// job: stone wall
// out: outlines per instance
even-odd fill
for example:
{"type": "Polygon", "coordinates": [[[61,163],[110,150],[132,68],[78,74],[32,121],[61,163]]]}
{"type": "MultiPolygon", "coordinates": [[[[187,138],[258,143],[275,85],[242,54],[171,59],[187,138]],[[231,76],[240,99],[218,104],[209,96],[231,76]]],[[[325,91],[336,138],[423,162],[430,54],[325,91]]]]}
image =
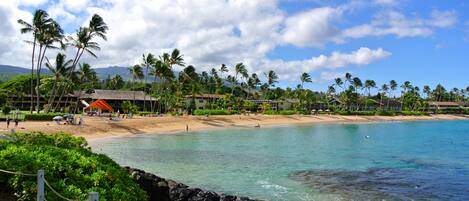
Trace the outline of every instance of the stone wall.
{"type": "Polygon", "coordinates": [[[149,199],[151,201],[258,201],[246,197],[242,197],[216,193],[216,192],[202,190],[198,188],[191,188],[188,186],[174,181],[169,179],[165,179],[139,169],[129,167],[125,167],[125,168],[136,182],[138,183],[140,187],[148,193],[149,199]]]}

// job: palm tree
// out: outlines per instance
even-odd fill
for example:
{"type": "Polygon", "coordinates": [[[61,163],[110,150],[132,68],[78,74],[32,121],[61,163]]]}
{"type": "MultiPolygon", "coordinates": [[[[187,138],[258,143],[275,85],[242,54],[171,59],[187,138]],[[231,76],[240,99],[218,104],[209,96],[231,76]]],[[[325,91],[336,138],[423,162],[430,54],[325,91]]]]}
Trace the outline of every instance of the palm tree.
{"type": "Polygon", "coordinates": [[[145,68],[145,73],[144,78],[145,76],[144,93],[144,100],[143,109],[145,112],[146,108],[146,95],[147,91],[146,89],[147,85],[148,71],[151,66],[155,62],[155,58],[153,54],[149,53],[146,57],[144,53],[143,55],[142,62],[142,66],[146,67],[145,68]]]}
{"type": "Polygon", "coordinates": [[[267,73],[266,77],[267,75],[268,82],[267,82],[269,86],[269,87],[273,87],[275,86],[274,84],[278,82],[279,81],[277,81],[279,77],[278,76],[273,70],[271,70],[267,73]]]}
{"type": "Polygon", "coordinates": [[[64,76],[71,70],[72,60],[66,60],[66,56],[64,54],[58,53],[56,57],[55,64],[55,65],[51,64],[51,63],[47,57],[46,56],[46,61],[45,65],[51,72],[54,76],[55,80],[54,82],[51,96],[49,98],[48,103],[49,107],[45,108],[46,113],[52,108],[53,102],[55,99],[56,94],[58,86],[57,86],[61,81],[64,76]]]}
{"type": "Polygon", "coordinates": [[[37,10],[36,10],[33,16],[32,23],[28,23],[22,19],[18,19],[18,23],[24,27],[20,30],[22,34],[33,32],[33,41],[27,43],[32,43],[33,47],[31,59],[31,72],[30,93],[31,97],[30,102],[30,113],[32,113],[33,109],[33,100],[34,86],[33,81],[34,71],[34,67],[36,44],[39,35],[49,23],[53,22],[52,21],[46,11],[39,9],[37,10]]]}
{"type": "Polygon", "coordinates": [[[312,81],[312,80],[309,74],[305,72],[300,76],[301,84],[301,88],[304,89],[304,85],[305,81],[307,83],[311,83],[312,81]]]}
{"type": "Polygon", "coordinates": [[[395,89],[396,90],[398,85],[396,81],[395,80],[391,80],[389,83],[389,86],[392,92],[394,98],[395,95],[394,94],[395,89]]]}
{"type": "MultiPolygon", "coordinates": [[[[354,88],[357,91],[358,95],[359,93],[360,95],[359,90],[361,90],[363,86],[363,84],[360,78],[356,77],[354,77],[352,81],[352,84],[354,88]]],[[[356,107],[357,111],[359,108],[359,100],[357,100],[356,107]]]]}
{"type": "MultiPolygon", "coordinates": [[[[385,96],[388,92],[389,88],[387,84],[383,84],[381,87],[380,103],[380,107],[381,106],[383,105],[382,100],[383,100],[383,96],[385,96]]],[[[389,102],[388,100],[387,104],[388,102],[387,106],[388,108],[389,102]]]]}
{"type": "Polygon", "coordinates": [[[141,66],[139,65],[134,65],[133,67],[129,68],[129,71],[132,76],[133,89],[131,90],[135,91],[133,93],[134,98],[133,103],[134,105],[136,100],[135,89],[135,83],[137,79],[141,80],[144,76],[144,74],[141,66]]]}
{"type": "MultiPolygon", "coordinates": [[[[40,32],[39,33],[37,37],[37,41],[39,44],[39,54],[37,64],[36,86],[40,86],[40,78],[43,60],[45,58],[46,50],[49,48],[54,49],[58,48],[52,45],[56,42],[59,42],[62,49],[64,49],[64,46],[62,42],[63,36],[63,31],[58,23],[52,20],[51,21],[51,22],[46,25],[45,25],[44,29],[40,32]]],[[[41,95],[40,94],[39,87],[36,87],[36,95],[37,93],[36,102],[36,112],[39,113],[40,99],[41,95]]]]}
{"type": "Polygon", "coordinates": [[[223,78],[223,73],[228,72],[229,72],[229,71],[226,65],[224,64],[222,64],[219,70],[220,72],[220,77],[223,78]]]}
{"type": "Polygon", "coordinates": [[[335,81],[335,85],[343,89],[342,85],[344,84],[341,78],[337,78],[333,81],[335,81]]]}
{"type": "MultiPolygon", "coordinates": [[[[246,67],[243,63],[239,63],[235,65],[235,75],[234,79],[235,83],[236,84],[238,80],[238,74],[239,74],[243,75],[243,77],[248,77],[244,75],[246,75],[247,75],[247,72],[246,67]]],[[[232,86],[232,90],[231,94],[233,95],[234,89],[234,85],[232,86]]]]}
{"type": "MultiPolygon", "coordinates": [[[[368,98],[371,95],[371,88],[375,88],[376,86],[376,84],[374,80],[365,80],[364,88],[365,87],[367,89],[368,93],[368,98]]],[[[365,102],[365,109],[367,109],[367,107],[368,99],[366,99],[365,102]]]]}
{"type": "Polygon", "coordinates": [[[349,83],[352,83],[353,79],[352,81],[352,74],[348,72],[345,74],[345,82],[344,80],[345,84],[347,83],[351,84],[349,83]]]}
{"type": "Polygon", "coordinates": [[[171,69],[173,65],[183,66],[185,65],[184,62],[183,55],[181,55],[179,50],[178,49],[174,49],[171,53],[171,55],[169,59],[169,66],[171,69]]]}
{"type": "Polygon", "coordinates": [[[427,85],[426,84],[423,88],[423,92],[426,94],[427,98],[427,100],[429,100],[431,96],[431,88],[427,85]]]}

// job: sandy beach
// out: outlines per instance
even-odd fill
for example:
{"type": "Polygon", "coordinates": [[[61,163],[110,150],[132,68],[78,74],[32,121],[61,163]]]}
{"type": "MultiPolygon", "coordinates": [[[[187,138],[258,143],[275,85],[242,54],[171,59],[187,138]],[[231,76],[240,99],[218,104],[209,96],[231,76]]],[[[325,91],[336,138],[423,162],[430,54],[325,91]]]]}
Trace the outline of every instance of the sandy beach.
{"type": "MultiPolygon", "coordinates": [[[[186,132],[186,125],[190,131],[197,131],[209,129],[219,129],[235,127],[240,128],[252,128],[258,125],[262,127],[281,126],[292,124],[336,123],[359,123],[389,121],[435,120],[469,120],[468,116],[443,115],[421,116],[350,116],[328,115],[301,115],[283,116],[261,115],[235,115],[231,116],[212,116],[208,117],[196,116],[185,116],[177,117],[173,116],[155,117],[136,117],[132,119],[111,120],[103,117],[89,117],[85,116],[83,125],[79,126],[73,125],[59,125],[51,121],[37,121],[21,122],[16,132],[35,131],[40,131],[50,133],[62,131],[78,136],[82,136],[89,140],[101,138],[123,136],[129,136],[137,134],[170,134],[186,132]]],[[[8,132],[5,122],[1,127],[1,132],[8,132]]]]}

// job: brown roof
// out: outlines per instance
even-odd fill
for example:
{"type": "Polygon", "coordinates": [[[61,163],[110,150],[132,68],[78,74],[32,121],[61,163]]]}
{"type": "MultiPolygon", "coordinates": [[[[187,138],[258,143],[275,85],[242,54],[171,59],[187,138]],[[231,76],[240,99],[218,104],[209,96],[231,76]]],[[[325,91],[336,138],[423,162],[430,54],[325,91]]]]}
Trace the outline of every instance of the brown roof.
{"type": "Polygon", "coordinates": [[[435,101],[431,101],[427,103],[429,103],[429,105],[441,107],[453,107],[464,106],[467,105],[463,102],[448,102],[450,101],[442,102],[435,101]]]}
{"type": "Polygon", "coordinates": [[[213,94],[195,94],[194,96],[191,95],[187,95],[184,97],[189,98],[193,97],[198,98],[204,98],[217,99],[221,99],[225,97],[225,95],[213,94]]]}
{"type": "Polygon", "coordinates": [[[83,98],[97,99],[112,100],[134,100],[134,96],[135,96],[135,100],[157,100],[154,98],[147,95],[145,97],[145,93],[142,91],[133,91],[113,90],[101,90],[95,89],[97,90],[93,90],[93,92],[88,94],[83,92],[80,97],[83,98]]]}

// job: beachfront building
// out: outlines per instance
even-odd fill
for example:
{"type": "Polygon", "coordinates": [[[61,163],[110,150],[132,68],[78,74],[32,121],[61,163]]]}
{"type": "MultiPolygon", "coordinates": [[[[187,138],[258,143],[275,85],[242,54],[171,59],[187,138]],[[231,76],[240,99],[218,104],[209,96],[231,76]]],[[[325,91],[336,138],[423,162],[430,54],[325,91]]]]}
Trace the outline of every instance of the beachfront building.
{"type": "Polygon", "coordinates": [[[299,100],[295,99],[277,100],[269,100],[258,99],[254,100],[247,100],[254,103],[258,106],[258,109],[261,109],[261,105],[266,103],[270,105],[270,109],[273,110],[292,110],[294,105],[294,104],[299,102],[299,100]]]}
{"type": "Polygon", "coordinates": [[[211,106],[214,103],[218,101],[223,99],[225,97],[224,95],[214,94],[197,94],[193,95],[189,95],[185,96],[187,105],[190,105],[193,100],[194,102],[194,109],[212,109],[211,106]]]}
{"type": "Polygon", "coordinates": [[[86,92],[82,92],[78,94],[76,93],[78,97],[82,100],[82,107],[85,107],[87,105],[84,103],[90,103],[99,100],[105,100],[115,111],[119,110],[122,111],[121,104],[125,101],[129,101],[138,106],[141,111],[150,111],[152,107],[156,109],[157,103],[156,99],[146,94],[142,91],[135,91],[113,90],[104,90],[96,89],[86,92]]]}
{"type": "Polygon", "coordinates": [[[456,113],[462,113],[464,109],[465,110],[468,110],[469,108],[469,102],[458,102],[438,101],[429,101],[428,104],[428,110],[432,112],[437,112],[456,113]]]}

